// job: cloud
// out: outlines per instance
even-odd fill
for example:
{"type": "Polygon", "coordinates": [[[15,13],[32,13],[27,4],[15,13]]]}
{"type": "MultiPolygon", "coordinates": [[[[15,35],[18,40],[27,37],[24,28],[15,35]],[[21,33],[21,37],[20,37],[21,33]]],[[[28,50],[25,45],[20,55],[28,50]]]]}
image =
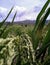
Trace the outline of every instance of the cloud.
{"type": "Polygon", "coordinates": [[[0,13],[8,12],[7,11],[7,9],[3,7],[0,7],[0,13]]]}
{"type": "Polygon", "coordinates": [[[20,19],[27,20],[36,20],[37,14],[39,13],[33,13],[35,12],[28,14],[28,13],[20,18],[20,19]]]}
{"type": "Polygon", "coordinates": [[[1,22],[3,18],[4,19],[7,14],[7,8],[1,7],[0,8],[0,20],[1,22]]]}
{"type": "Polygon", "coordinates": [[[0,7],[0,18],[1,16],[4,17],[7,15],[8,11],[8,9],[3,7],[0,7]]]}
{"type": "MultiPolygon", "coordinates": [[[[17,11],[17,14],[15,19],[16,21],[22,21],[22,20],[36,20],[36,18],[40,10],[41,10],[41,7],[36,6],[31,8],[31,9],[27,9],[26,7],[21,7],[21,6],[14,6],[14,8],[8,19],[7,20],[12,20],[12,19],[16,11],[17,11]]],[[[1,12],[0,13],[2,13],[2,16],[3,18],[6,17],[7,14],[6,12],[9,12],[9,9],[6,9],[6,8],[0,7],[1,12]],[[6,15],[5,14],[6,14],[6,15]],[[4,15],[5,15],[5,16],[4,15]]],[[[1,16],[0,17],[1,17],[1,16]]]]}
{"type": "Polygon", "coordinates": [[[17,16],[20,17],[23,15],[24,15],[24,13],[28,10],[24,7],[18,6],[14,6],[14,7],[11,14],[10,13],[11,17],[15,14],[16,10],[17,12],[17,16]]]}
{"type": "Polygon", "coordinates": [[[41,8],[42,7],[33,7],[32,9],[28,9],[24,7],[15,6],[13,12],[17,11],[17,15],[15,20],[19,21],[20,19],[20,21],[25,20],[36,20],[36,18],[41,8]]]}
{"type": "Polygon", "coordinates": [[[28,10],[24,7],[18,6],[14,6],[13,12],[18,11],[16,12],[20,12],[18,13],[28,10]]]}
{"type": "Polygon", "coordinates": [[[33,10],[34,12],[38,12],[43,8],[40,6],[35,6],[33,10]]]}
{"type": "Polygon", "coordinates": [[[18,21],[20,17],[21,18],[24,14],[25,16],[25,14],[27,10],[25,7],[18,6],[14,6],[14,7],[11,14],[10,15],[8,19],[8,20],[12,20],[13,17],[16,11],[17,11],[16,20],[18,19],[18,21]]]}
{"type": "Polygon", "coordinates": [[[17,16],[17,20],[36,20],[37,16],[41,9],[41,7],[36,7],[38,6],[34,7],[31,9],[26,10],[24,14],[23,12],[23,14],[20,18],[18,17],[17,16]]]}
{"type": "MultiPolygon", "coordinates": [[[[25,7],[18,6],[14,6],[14,8],[12,12],[7,20],[11,21],[16,11],[17,11],[17,14],[15,19],[16,21],[29,20],[36,20],[37,16],[42,8],[41,6],[35,6],[30,9],[28,9],[25,7]]],[[[0,7],[0,17],[1,21],[3,16],[4,19],[7,15],[9,11],[9,9],[2,7],[0,7]]],[[[49,17],[48,18],[49,20],[49,17]]]]}
{"type": "Polygon", "coordinates": [[[19,21],[26,20],[36,20],[36,18],[39,12],[37,10],[36,13],[34,9],[29,9],[24,12],[20,12],[22,13],[18,15],[17,16],[15,20],[19,21]]]}

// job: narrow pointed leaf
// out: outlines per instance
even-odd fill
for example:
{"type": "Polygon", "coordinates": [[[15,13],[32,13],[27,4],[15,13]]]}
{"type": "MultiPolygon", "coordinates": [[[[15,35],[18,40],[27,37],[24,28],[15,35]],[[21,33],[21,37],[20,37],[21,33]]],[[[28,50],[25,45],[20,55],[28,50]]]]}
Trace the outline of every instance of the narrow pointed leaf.
{"type": "Polygon", "coordinates": [[[49,7],[43,17],[42,17],[35,30],[36,32],[39,28],[39,30],[42,30],[46,21],[46,20],[50,13],[50,7],[49,7]]]}
{"type": "Polygon", "coordinates": [[[11,13],[13,9],[13,6],[10,11],[6,17],[0,24],[0,29],[1,27],[7,19],[11,13]]]}
{"type": "Polygon", "coordinates": [[[12,24],[14,22],[17,12],[16,11],[12,20],[12,24]]]}
{"type": "Polygon", "coordinates": [[[39,21],[41,16],[42,16],[46,9],[49,4],[49,1],[47,1],[43,7],[41,11],[37,17],[36,22],[34,29],[35,29],[38,24],[39,21]]]}

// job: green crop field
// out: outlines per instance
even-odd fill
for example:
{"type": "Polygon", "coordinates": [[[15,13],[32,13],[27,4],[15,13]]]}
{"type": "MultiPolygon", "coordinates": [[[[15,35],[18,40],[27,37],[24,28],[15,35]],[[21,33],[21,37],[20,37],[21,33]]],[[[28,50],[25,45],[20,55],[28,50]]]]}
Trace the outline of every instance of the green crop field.
{"type": "Polygon", "coordinates": [[[1,22],[0,23],[0,65],[50,65],[50,19],[49,22],[46,24],[45,25],[47,17],[50,15],[50,7],[47,6],[50,4],[50,0],[47,0],[47,1],[44,5],[42,9],[38,15],[36,20],[35,24],[31,25],[32,24],[26,25],[22,24],[22,25],[15,24],[13,23],[16,16],[16,11],[13,18],[11,24],[7,24],[9,23],[5,24],[5,23],[7,19],[11,13],[13,9],[13,6],[11,9],[6,18],[1,22]]]}

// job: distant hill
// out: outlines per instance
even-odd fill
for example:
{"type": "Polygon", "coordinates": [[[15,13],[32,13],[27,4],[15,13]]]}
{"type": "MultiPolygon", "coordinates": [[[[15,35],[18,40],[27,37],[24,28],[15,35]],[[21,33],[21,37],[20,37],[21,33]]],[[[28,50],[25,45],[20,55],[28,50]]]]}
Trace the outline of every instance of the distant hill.
{"type": "Polygon", "coordinates": [[[22,24],[34,24],[35,22],[35,20],[25,20],[23,21],[17,21],[16,23],[16,21],[13,23],[22,24]]]}
{"type": "MultiPolygon", "coordinates": [[[[23,21],[14,21],[13,24],[35,24],[36,20],[25,20],[23,21]]],[[[46,25],[49,21],[50,23],[50,20],[46,20],[46,25]]],[[[6,22],[4,22],[10,24],[12,22],[8,21],[6,22]]]]}
{"type": "MultiPolygon", "coordinates": [[[[17,24],[34,24],[35,22],[35,20],[25,20],[23,21],[15,21],[12,23],[17,24]]],[[[8,24],[12,22],[8,21],[4,22],[7,23],[8,23],[8,24]]]]}

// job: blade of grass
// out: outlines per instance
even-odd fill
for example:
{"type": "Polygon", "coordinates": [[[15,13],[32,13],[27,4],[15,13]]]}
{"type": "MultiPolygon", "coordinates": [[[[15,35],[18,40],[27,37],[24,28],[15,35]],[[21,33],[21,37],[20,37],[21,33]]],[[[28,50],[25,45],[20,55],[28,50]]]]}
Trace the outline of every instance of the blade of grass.
{"type": "Polygon", "coordinates": [[[16,11],[13,17],[12,22],[13,23],[15,19],[17,12],[18,11],[16,11]]]}
{"type": "Polygon", "coordinates": [[[0,23],[0,29],[4,23],[7,19],[11,13],[13,9],[13,7],[12,7],[5,19],[0,23]]]}
{"type": "Polygon", "coordinates": [[[39,20],[45,11],[48,5],[49,5],[49,1],[47,1],[43,7],[41,11],[37,17],[35,27],[34,25],[34,30],[38,24],[39,20]]]}

